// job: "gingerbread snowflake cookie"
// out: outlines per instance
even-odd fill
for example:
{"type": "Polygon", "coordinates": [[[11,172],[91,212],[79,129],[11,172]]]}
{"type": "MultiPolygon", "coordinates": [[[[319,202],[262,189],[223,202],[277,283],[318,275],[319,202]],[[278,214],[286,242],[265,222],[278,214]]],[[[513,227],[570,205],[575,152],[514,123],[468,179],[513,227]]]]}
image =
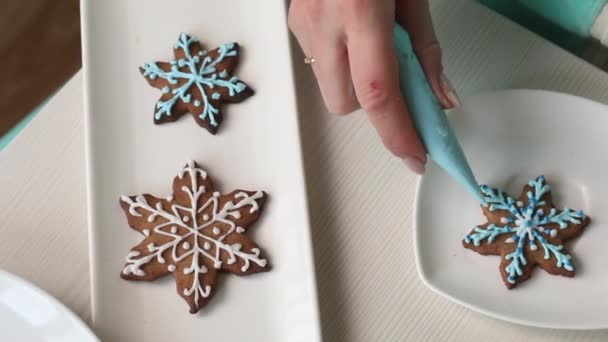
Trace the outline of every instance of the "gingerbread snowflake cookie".
{"type": "Polygon", "coordinates": [[[169,62],[158,62],[146,63],[139,69],[150,85],[161,90],[162,94],[155,106],[154,117],[154,123],[159,124],[175,121],[185,114],[189,112],[200,126],[206,129],[212,134],[216,133],[222,121],[221,103],[229,102],[233,103],[240,102],[253,95],[253,91],[242,81],[232,73],[238,62],[239,54],[239,47],[237,43],[226,43],[213,50],[205,51],[197,39],[182,32],[174,47],[174,59],[169,62]]]}
{"type": "Polygon", "coordinates": [[[563,243],[582,234],[584,228],[590,223],[590,219],[581,211],[574,211],[570,209],[557,210],[553,205],[549,184],[548,186],[543,175],[525,185],[519,199],[513,199],[503,192],[484,185],[480,188],[488,204],[481,207],[488,222],[474,228],[463,240],[464,247],[484,255],[501,255],[499,270],[505,284],[510,290],[529,278],[536,264],[551,274],[573,277],[575,270],[572,258],[565,248],[563,243]]]}
{"type": "Polygon", "coordinates": [[[224,271],[239,275],[246,275],[269,270],[270,267],[261,250],[245,233],[248,227],[257,220],[261,212],[266,196],[262,191],[236,190],[224,196],[216,191],[208,174],[194,162],[190,160],[173,180],[173,194],[163,198],[158,198],[148,194],[133,196],[121,196],[120,204],[126,215],[129,226],[143,235],[143,240],[128,253],[121,277],[128,280],[140,280],[151,281],[170,274],[174,274],[178,293],[189,304],[191,313],[196,313],[208,302],[214,292],[218,271],[224,271]]]}

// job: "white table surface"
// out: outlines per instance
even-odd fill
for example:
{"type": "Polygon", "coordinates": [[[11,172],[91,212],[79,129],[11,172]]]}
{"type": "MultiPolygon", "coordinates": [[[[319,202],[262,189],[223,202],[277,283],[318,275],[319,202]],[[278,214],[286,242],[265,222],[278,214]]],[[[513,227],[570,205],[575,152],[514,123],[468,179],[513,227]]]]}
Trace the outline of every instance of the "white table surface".
{"type": "MultiPolygon", "coordinates": [[[[295,56],[302,131],[318,282],[323,332],[326,341],[511,341],[517,338],[536,341],[608,341],[608,331],[576,332],[528,328],[487,318],[450,302],[425,288],[417,277],[414,260],[411,225],[414,191],[417,178],[385,150],[362,112],[345,117],[335,117],[326,113],[311,71],[301,62],[299,51],[295,56]]],[[[55,296],[88,322],[90,318],[87,230],[86,218],[82,98],[82,79],[80,72],[59,92],[31,123],[0,155],[0,237],[0,267],[26,278],[55,296]]],[[[533,88],[555,90],[583,96],[603,103],[608,103],[608,75],[533,34],[469,0],[432,0],[431,5],[437,33],[443,48],[446,72],[462,96],[483,91],[511,88],[533,88]]]]}

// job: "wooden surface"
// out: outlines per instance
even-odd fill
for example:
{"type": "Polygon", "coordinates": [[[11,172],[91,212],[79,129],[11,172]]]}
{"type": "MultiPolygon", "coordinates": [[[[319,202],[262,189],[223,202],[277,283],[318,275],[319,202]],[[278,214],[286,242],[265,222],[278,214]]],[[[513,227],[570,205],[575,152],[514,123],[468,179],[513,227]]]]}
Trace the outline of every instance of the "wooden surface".
{"type": "Polygon", "coordinates": [[[72,76],[80,67],[80,33],[78,0],[2,0],[0,6],[0,62],[3,72],[2,84],[0,88],[0,137],[72,76]]]}
{"type": "MultiPolygon", "coordinates": [[[[594,341],[608,341],[608,331],[561,331],[524,327],[488,318],[447,301],[423,286],[416,274],[411,227],[413,198],[416,178],[386,152],[363,114],[359,112],[347,117],[337,117],[326,114],[310,69],[301,62],[302,54],[296,53],[295,59],[301,123],[324,337],[326,341],[594,341]]],[[[0,267],[25,277],[53,294],[84,318],[89,319],[89,300],[85,201],[81,76],[77,75],[0,156],[0,187],[4,196],[0,197],[0,267]]],[[[443,46],[447,73],[464,98],[467,94],[506,88],[539,88],[566,92],[608,103],[608,75],[469,0],[433,0],[431,4],[438,35],[443,46]]]]}

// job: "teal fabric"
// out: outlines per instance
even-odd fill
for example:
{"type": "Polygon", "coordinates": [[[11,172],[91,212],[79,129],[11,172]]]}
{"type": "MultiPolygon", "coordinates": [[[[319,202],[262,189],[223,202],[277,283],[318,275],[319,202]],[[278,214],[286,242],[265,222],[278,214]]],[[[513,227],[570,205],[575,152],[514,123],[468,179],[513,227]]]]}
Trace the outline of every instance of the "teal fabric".
{"type": "Polygon", "coordinates": [[[578,55],[587,45],[587,39],[590,35],[590,30],[599,13],[608,0],[479,0],[477,1],[534,32],[572,52],[578,55]]]}
{"type": "Polygon", "coordinates": [[[8,132],[3,136],[0,137],[0,151],[2,151],[27,125],[44,106],[49,101],[47,99],[37,107],[24,118],[8,132]]]}
{"type": "Polygon", "coordinates": [[[532,12],[537,13],[551,22],[568,31],[583,37],[588,37],[592,26],[599,12],[603,7],[607,0],[520,0],[523,6],[532,12]]]}
{"type": "Polygon", "coordinates": [[[416,128],[430,158],[477,198],[481,203],[485,203],[476,180],[458,140],[447,117],[440,104],[436,98],[415,54],[408,33],[399,24],[395,24],[394,31],[394,42],[398,55],[401,91],[406,101],[416,128]]]}

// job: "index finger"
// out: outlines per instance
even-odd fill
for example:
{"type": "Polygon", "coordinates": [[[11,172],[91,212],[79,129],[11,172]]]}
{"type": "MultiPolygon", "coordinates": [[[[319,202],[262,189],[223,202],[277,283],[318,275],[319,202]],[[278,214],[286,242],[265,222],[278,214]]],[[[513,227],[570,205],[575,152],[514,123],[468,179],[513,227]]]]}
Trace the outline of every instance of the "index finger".
{"type": "Polygon", "coordinates": [[[395,155],[401,158],[414,172],[423,173],[426,160],[426,152],[420,140],[412,122],[406,105],[399,88],[398,67],[397,59],[393,44],[393,17],[389,15],[389,20],[382,20],[386,16],[378,12],[379,8],[371,6],[363,11],[347,26],[348,48],[348,53],[352,77],[357,98],[362,107],[368,114],[369,119],[375,127],[385,146],[395,155]]]}

